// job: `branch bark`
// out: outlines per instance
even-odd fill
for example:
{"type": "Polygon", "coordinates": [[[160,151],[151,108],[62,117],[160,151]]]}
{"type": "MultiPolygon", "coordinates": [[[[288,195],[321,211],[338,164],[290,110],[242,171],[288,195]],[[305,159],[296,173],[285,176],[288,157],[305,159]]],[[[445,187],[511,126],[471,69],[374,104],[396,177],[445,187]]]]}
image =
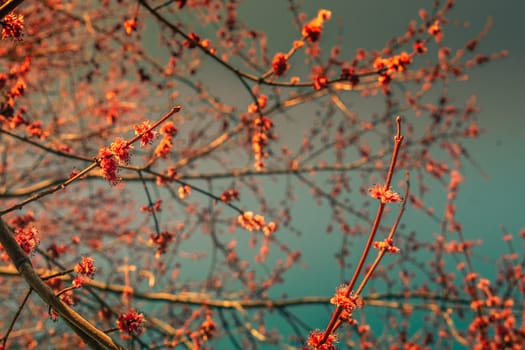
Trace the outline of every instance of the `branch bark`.
{"type": "Polygon", "coordinates": [[[112,338],[96,327],[65,303],[58,297],[54,293],[42,280],[34,269],[30,260],[17,242],[4,220],[0,218],[0,243],[6,252],[20,274],[26,281],[37,293],[45,303],[52,307],[84,341],[94,349],[101,349],[122,350],[125,348],[114,342],[112,338]]]}
{"type": "Polygon", "coordinates": [[[9,0],[4,3],[5,4],[0,5],[0,21],[3,20],[6,15],[12,11],[24,1],[25,0],[9,0]]]}

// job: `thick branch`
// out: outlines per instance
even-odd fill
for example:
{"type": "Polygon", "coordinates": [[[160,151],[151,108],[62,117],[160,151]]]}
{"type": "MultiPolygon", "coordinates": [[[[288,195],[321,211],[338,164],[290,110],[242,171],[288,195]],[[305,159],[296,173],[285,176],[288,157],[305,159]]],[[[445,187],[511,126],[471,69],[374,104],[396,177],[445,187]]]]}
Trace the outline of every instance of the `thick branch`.
{"type": "Polygon", "coordinates": [[[4,4],[0,5],[0,21],[3,20],[6,15],[12,11],[24,1],[25,0],[7,0],[4,4]]]}
{"type": "MultiPolygon", "coordinates": [[[[134,290],[133,295],[134,298],[152,302],[161,302],[201,306],[206,306],[214,308],[230,309],[240,307],[244,309],[259,308],[274,308],[320,304],[330,304],[331,297],[307,296],[295,298],[267,300],[269,299],[213,299],[208,293],[202,293],[184,292],[175,294],[166,292],[142,292],[134,290]]],[[[436,303],[443,303],[450,307],[461,307],[470,308],[471,299],[467,298],[455,298],[429,292],[416,292],[408,296],[403,293],[372,293],[362,298],[368,306],[373,306],[395,308],[409,307],[420,309],[436,310],[436,303]],[[410,303],[409,300],[418,301],[422,303],[410,303]]],[[[129,291],[125,285],[107,283],[94,280],[89,280],[82,282],[87,286],[101,291],[119,294],[129,291]]],[[[20,275],[13,267],[0,267],[0,275],[15,277],[20,275]]],[[[37,269],[36,271],[40,276],[53,275],[57,274],[58,270],[37,269]]],[[[65,275],[59,278],[68,280],[72,278],[69,276],[65,275]]],[[[521,311],[518,307],[515,311],[521,311]]]]}
{"type": "Polygon", "coordinates": [[[30,260],[16,241],[6,223],[0,218],[0,242],[13,263],[20,274],[26,281],[38,294],[44,302],[52,307],[60,316],[64,318],[70,327],[88,344],[95,349],[114,349],[119,350],[123,348],[115,342],[107,335],[93,325],[55,295],[53,291],[46,285],[35,271],[30,260]]]}

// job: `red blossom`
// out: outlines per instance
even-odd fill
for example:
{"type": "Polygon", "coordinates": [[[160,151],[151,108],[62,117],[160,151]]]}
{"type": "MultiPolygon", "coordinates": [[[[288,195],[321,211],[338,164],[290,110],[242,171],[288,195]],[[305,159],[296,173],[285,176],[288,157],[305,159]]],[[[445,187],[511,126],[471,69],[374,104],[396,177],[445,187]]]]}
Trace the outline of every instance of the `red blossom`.
{"type": "Polygon", "coordinates": [[[333,334],[329,335],[325,342],[322,342],[324,332],[320,330],[315,330],[310,333],[307,343],[308,346],[316,350],[336,350],[335,344],[333,344],[337,342],[337,335],[333,334]]]}
{"type": "Polygon", "coordinates": [[[211,317],[212,316],[208,314],[205,319],[201,324],[199,330],[199,334],[201,338],[205,341],[207,341],[212,338],[215,332],[216,328],[216,324],[211,317]]]}
{"type": "Polygon", "coordinates": [[[239,193],[236,189],[231,189],[224,191],[221,195],[221,201],[226,202],[224,203],[229,203],[235,200],[240,200],[239,193]]]}
{"type": "Polygon", "coordinates": [[[48,134],[42,127],[42,122],[40,121],[36,121],[27,125],[26,130],[29,136],[41,139],[45,139],[48,135],[48,134]]]}
{"type": "Polygon", "coordinates": [[[166,135],[172,137],[176,136],[178,129],[171,121],[169,121],[167,122],[161,126],[160,131],[161,134],[166,135]]]}
{"type": "Polygon", "coordinates": [[[464,132],[465,137],[476,138],[479,136],[480,132],[480,130],[476,122],[474,121],[473,120],[464,132]]]}
{"type": "Polygon", "coordinates": [[[413,45],[413,47],[414,51],[418,54],[422,54],[426,53],[427,50],[425,42],[424,42],[420,40],[416,40],[413,45]]]}
{"type": "Polygon", "coordinates": [[[140,336],[144,330],[144,314],[136,312],[132,307],[127,313],[120,314],[116,322],[116,326],[120,331],[129,335],[140,336]]]}
{"type": "Polygon", "coordinates": [[[157,245],[157,249],[155,255],[157,258],[161,255],[165,253],[169,243],[174,239],[175,235],[172,233],[168,231],[164,231],[159,234],[152,234],[150,238],[150,242],[155,245],[157,245]]]}
{"type": "Polygon", "coordinates": [[[303,26],[302,33],[303,37],[312,42],[316,42],[320,39],[322,32],[323,25],[324,21],[331,19],[331,13],[329,10],[321,9],[318,13],[317,17],[310,21],[310,22],[303,26]]]}
{"type": "Polygon", "coordinates": [[[117,184],[120,180],[117,175],[118,166],[118,162],[113,153],[109,148],[103,146],[99,151],[97,158],[99,166],[102,170],[104,178],[112,184],[117,184]]]}
{"type": "Polygon", "coordinates": [[[127,35],[131,35],[132,33],[133,32],[137,30],[137,23],[136,18],[132,18],[134,19],[129,19],[124,22],[124,28],[127,35]]]}
{"type": "Polygon", "coordinates": [[[274,57],[272,63],[272,69],[275,75],[279,77],[283,75],[288,70],[290,66],[288,63],[286,55],[282,53],[276,53],[274,57]]]}
{"type": "Polygon", "coordinates": [[[387,238],[383,241],[375,241],[373,244],[374,248],[381,250],[385,250],[388,253],[394,254],[400,252],[400,249],[398,247],[394,246],[393,241],[392,239],[387,238]]]}
{"type": "Polygon", "coordinates": [[[267,237],[271,235],[276,231],[278,227],[276,223],[272,221],[273,222],[269,222],[266,226],[263,227],[263,232],[266,237],[267,237]]]}
{"type": "Polygon", "coordinates": [[[273,127],[273,123],[272,120],[265,116],[261,117],[263,118],[257,117],[255,118],[253,123],[256,128],[260,128],[263,131],[268,131],[273,127]]]}
{"type": "Polygon", "coordinates": [[[363,307],[363,301],[361,297],[353,295],[346,296],[346,292],[348,288],[347,284],[343,284],[338,287],[334,296],[330,299],[330,303],[342,308],[344,313],[344,319],[349,320],[352,315],[354,310],[363,307]]]}
{"type": "Polygon", "coordinates": [[[261,111],[266,107],[268,98],[266,95],[262,95],[258,97],[257,101],[258,105],[255,103],[250,104],[248,108],[248,112],[253,113],[257,112],[257,111],[261,110],[261,111]]]}
{"type": "Polygon", "coordinates": [[[86,281],[88,279],[84,276],[78,276],[74,278],[72,282],[72,286],[75,288],[81,288],[86,281]]]}
{"type": "Polygon", "coordinates": [[[24,79],[21,78],[19,79],[18,79],[15,85],[11,87],[11,88],[8,93],[8,96],[14,99],[14,98],[23,96],[25,92],[26,88],[26,81],[25,83],[24,79]]]}
{"type": "Polygon", "coordinates": [[[198,35],[192,32],[189,35],[189,39],[184,41],[183,45],[188,48],[191,49],[192,49],[198,46],[201,39],[200,38],[198,35]]]}
{"type": "Polygon", "coordinates": [[[20,228],[15,230],[14,235],[15,239],[23,250],[27,255],[31,255],[35,250],[39,244],[40,241],[39,238],[40,235],[38,231],[35,227],[30,227],[28,228],[20,228]]]}
{"type": "Polygon", "coordinates": [[[322,75],[316,75],[314,78],[314,84],[313,86],[315,90],[320,90],[326,88],[328,84],[328,79],[326,76],[322,75]]]}
{"type": "Polygon", "coordinates": [[[186,185],[182,185],[184,186],[179,187],[178,191],[178,195],[180,199],[184,199],[188,197],[191,193],[191,187],[186,185]]]}
{"type": "Polygon", "coordinates": [[[246,212],[242,213],[244,214],[238,216],[238,223],[244,228],[250,231],[257,230],[261,230],[265,225],[265,219],[263,216],[259,215],[254,215],[254,213],[250,211],[246,212]]]}
{"type": "Polygon", "coordinates": [[[136,135],[140,135],[141,139],[141,145],[142,147],[146,147],[147,145],[152,143],[155,136],[155,132],[152,130],[150,122],[146,120],[147,121],[144,121],[140,124],[135,126],[135,133],[136,135]]]}
{"type": "Polygon", "coordinates": [[[11,13],[7,14],[2,21],[0,21],[2,28],[1,34],[3,39],[11,38],[15,39],[19,39],[23,36],[24,22],[24,16],[15,14],[11,12],[11,13]]]}
{"type": "Polygon", "coordinates": [[[172,149],[172,142],[170,137],[163,137],[161,141],[158,145],[155,150],[155,155],[156,157],[165,158],[169,155],[172,149]]]}
{"type": "Polygon", "coordinates": [[[267,153],[264,150],[268,143],[268,137],[265,133],[261,132],[255,132],[252,136],[252,147],[254,154],[256,162],[256,170],[260,170],[264,169],[263,159],[267,157],[267,153]]]}
{"type": "Polygon", "coordinates": [[[82,260],[74,267],[74,271],[79,274],[85,276],[89,278],[92,278],[96,270],[96,268],[94,265],[94,258],[88,257],[82,257],[82,260]]]}
{"type": "Polygon", "coordinates": [[[428,32],[429,34],[434,37],[435,41],[439,43],[440,42],[442,41],[443,35],[442,30],[440,24],[438,20],[437,20],[429,27],[428,32]]]}
{"type": "Polygon", "coordinates": [[[389,187],[389,189],[385,189],[382,185],[377,184],[370,188],[369,191],[369,195],[373,198],[379,199],[382,203],[398,202],[402,201],[402,197],[396,192],[392,191],[389,187]]]}
{"type": "Polygon", "coordinates": [[[130,152],[132,148],[132,146],[127,143],[127,141],[119,137],[117,137],[114,142],[111,143],[110,148],[110,149],[113,154],[118,160],[119,162],[124,164],[128,164],[130,160],[130,152]]]}

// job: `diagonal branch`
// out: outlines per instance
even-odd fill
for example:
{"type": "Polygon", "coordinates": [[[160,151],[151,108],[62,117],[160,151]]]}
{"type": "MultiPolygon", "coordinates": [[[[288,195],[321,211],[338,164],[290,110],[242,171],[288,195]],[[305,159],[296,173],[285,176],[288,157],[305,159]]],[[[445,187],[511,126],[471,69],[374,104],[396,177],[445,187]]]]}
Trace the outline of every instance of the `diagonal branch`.
{"type": "Polygon", "coordinates": [[[12,11],[24,1],[25,0],[7,0],[4,4],[0,5],[0,21],[4,19],[4,18],[8,13],[12,11]]]}
{"type": "Polygon", "coordinates": [[[20,274],[26,281],[37,293],[45,303],[51,306],[67,323],[75,332],[85,342],[95,349],[104,349],[119,350],[124,349],[116,343],[106,334],[97,328],[60,299],[54,293],[42,280],[40,276],[35,271],[30,260],[15,240],[6,223],[0,218],[0,243],[8,255],[20,274]]]}

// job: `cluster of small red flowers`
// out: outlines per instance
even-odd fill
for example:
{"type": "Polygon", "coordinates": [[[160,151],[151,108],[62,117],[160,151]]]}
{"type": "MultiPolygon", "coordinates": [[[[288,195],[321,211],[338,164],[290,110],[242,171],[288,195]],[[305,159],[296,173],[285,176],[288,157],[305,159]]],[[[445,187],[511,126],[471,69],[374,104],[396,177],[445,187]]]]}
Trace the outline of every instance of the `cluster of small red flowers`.
{"type": "Polygon", "coordinates": [[[253,122],[254,124],[255,130],[252,136],[252,148],[254,153],[255,161],[255,168],[258,170],[263,170],[265,167],[263,160],[269,155],[265,150],[266,146],[268,145],[268,141],[272,135],[271,131],[273,127],[273,123],[270,119],[265,116],[261,117],[256,117],[253,122]]]}
{"type": "Polygon", "coordinates": [[[449,191],[448,195],[448,199],[455,199],[457,195],[459,184],[464,181],[464,179],[460,172],[456,170],[452,170],[450,173],[450,182],[448,187],[449,191]]]}
{"type": "Polygon", "coordinates": [[[262,111],[266,107],[268,98],[267,97],[266,95],[260,95],[257,99],[257,104],[255,103],[251,103],[248,108],[248,112],[250,113],[254,113],[258,111],[262,111]]]}
{"type": "Polygon", "coordinates": [[[283,76],[290,66],[287,59],[286,55],[282,53],[276,53],[274,57],[272,63],[272,69],[274,74],[278,77],[283,76]]]}
{"type": "Polygon", "coordinates": [[[172,123],[174,122],[169,121],[162,125],[160,129],[160,133],[163,135],[168,135],[172,137],[176,136],[178,132],[178,128],[172,123]]]}
{"type": "Polygon", "coordinates": [[[265,226],[263,227],[263,231],[264,235],[268,237],[272,234],[277,230],[277,225],[274,221],[270,222],[265,226]]]}
{"type": "Polygon", "coordinates": [[[320,90],[326,88],[328,84],[328,78],[324,75],[316,75],[314,78],[314,84],[313,86],[315,90],[320,90]]]}
{"type": "Polygon", "coordinates": [[[19,39],[23,36],[24,22],[24,15],[17,15],[11,12],[7,15],[4,18],[0,23],[2,26],[2,30],[1,34],[3,39],[11,38],[15,39],[19,39]]]}
{"type": "Polygon", "coordinates": [[[110,146],[110,150],[120,163],[128,164],[130,160],[130,152],[133,147],[125,140],[119,137],[117,138],[116,138],[114,142],[112,142],[110,146]]]}
{"type": "Polygon", "coordinates": [[[192,32],[189,35],[189,39],[184,41],[183,46],[189,48],[189,49],[193,49],[200,45],[202,47],[206,49],[210,49],[210,53],[215,53],[216,50],[214,48],[210,48],[211,44],[210,40],[209,39],[205,39],[201,40],[201,38],[196,34],[192,32]]]}
{"type": "Polygon", "coordinates": [[[155,131],[152,130],[150,122],[147,119],[140,124],[136,126],[135,127],[135,135],[140,135],[141,141],[141,143],[140,141],[142,147],[146,147],[147,145],[152,143],[155,136],[155,131]]]}
{"type": "Polygon", "coordinates": [[[73,286],[76,288],[80,288],[87,279],[92,279],[97,267],[94,266],[94,259],[90,257],[82,257],[82,260],[74,267],[74,271],[78,274],[73,280],[73,286]]]}
{"type": "Polygon", "coordinates": [[[140,336],[144,330],[144,314],[136,312],[132,307],[127,313],[120,314],[116,322],[117,328],[124,334],[124,338],[126,338],[130,335],[136,336],[140,336]]]}
{"type": "Polygon", "coordinates": [[[150,237],[150,242],[153,244],[157,245],[157,249],[155,255],[158,259],[158,257],[166,252],[168,245],[173,239],[175,235],[172,233],[168,231],[164,231],[159,234],[152,234],[150,237]]]}
{"type": "Polygon", "coordinates": [[[160,132],[163,136],[161,141],[155,150],[155,154],[157,157],[166,158],[171,151],[173,145],[172,141],[173,137],[177,134],[178,130],[176,126],[171,122],[167,122],[161,127],[160,132]]]}
{"type": "Polygon", "coordinates": [[[82,257],[82,260],[73,268],[76,273],[84,275],[90,278],[92,278],[96,270],[96,268],[94,265],[94,259],[90,257],[82,257]]]}
{"type": "Polygon", "coordinates": [[[39,234],[38,230],[34,227],[25,227],[23,228],[19,228],[15,230],[14,235],[15,239],[26,254],[30,255],[34,252],[37,247],[39,243],[39,234]]]}
{"type": "Polygon", "coordinates": [[[380,72],[378,79],[379,84],[383,89],[385,93],[389,93],[389,84],[392,79],[392,74],[396,72],[401,72],[405,71],[407,66],[412,63],[412,56],[406,53],[405,51],[400,54],[389,58],[383,58],[379,57],[375,59],[374,64],[374,68],[380,72]]]}
{"type": "Polygon", "coordinates": [[[436,42],[441,42],[443,38],[443,33],[440,24],[438,20],[436,20],[428,29],[428,33],[432,36],[433,36],[436,42]]]}
{"type": "Polygon", "coordinates": [[[337,340],[337,335],[331,333],[323,343],[322,341],[324,333],[320,330],[315,330],[310,333],[307,343],[308,346],[316,350],[336,350],[336,347],[334,343],[336,343],[338,339],[337,340]]]}
{"type": "Polygon", "coordinates": [[[22,79],[18,79],[16,83],[10,90],[7,95],[12,99],[23,96],[26,89],[26,84],[24,80],[22,79]]]}
{"type": "Polygon", "coordinates": [[[117,174],[118,167],[118,163],[117,159],[109,148],[103,146],[99,151],[97,158],[99,166],[102,170],[104,178],[112,184],[117,184],[120,180],[117,174]]]}
{"type": "MultiPolygon", "coordinates": [[[[103,175],[111,184],[117,184],[120,180],[117,175],[118,167],[118,163],[125,164],[129,163],[130,159],[130,152],[133,147],[129,142],[121,138],[116,138],[114,142],[111,143],[110,147],[104,147],[100,149],[96,159],[100,168],[102,169],[103,175]]],[[[135,134],[140,137],[141,146],[145,147],[149,144],[151,144],[155,136],[155,133],[152,129],[149,121],[145,121],[135,127],[135,134]]],[[[175,132],[171,129],[166,129],[166,135],[173,135],[175,132]]]]}
{"type": "Polygon", "coordinates": [[[5,94],[5,100],[0,102],[0,122],[7,127],[13,129],[21,125],[27,125],[30,123],[25,120],[23,115],[26,111],[26,107],[21,106],[17,112],[15,108],[16,103],[16,99],[22,96],[26,89],[25,75],[30,71],[31,65],[31,57],[26,57],[21,63],[10,68],[8,73],[0,73],[0,89],[8,90],[5,94]]]}
{"type": "Polygon", "coordinates": [[[401,54],[388,58],[384,58],[378,57],[374,62],[374,67],[378,70],[384,71],[387,74],[392,74],[396,72],[402,72],[406,70],[407,66],[412,63],[412,56],[405,52],[402,52],[401,54]]]}
{"type": "Polygon", "coordinates": [[[358,296],[352,295],[346,296],[346,292],[348,288],[347,284],[342,284],[336,289],[336,293],[334,295],[330,300],[330,303],[342,308],[344,310],[341,314],[340,318],[345,320],[350,321],[354,310],[362,307],[364,303],[362,299],[358,294],[358,296]]]}
{"type": "Polygon", "coordinates": [[[48,132],[43,129],[41,121],[35,121],[31,123],[29,123],[26,127],[26,131],[28,135],[28,136],[41,139],[42,140],[46,138],[49,134],[48,132]]]}
{"type": "Polygon", "coordinates": [[[230,189],[225,191],[221,194],[221,201],[223,201],[225,203],[229,203],[235,200],[239,202],[240,198],[238,190],[234,189],[230,189]]]}
{"type": "Polygon", "coordinates": [[[249,231],[263,231],[265,236],[269,236],[274,233],[277,229],[277,224],[274,222],[270,222],[266,225],[264,216],[260,215],[255,215],[250,211],[244,213],[238,216],[238,222],[241,226],[249,231]]]}
{"type": "Polygon", "coordinates": [[[182,185],[184,186],[180,186],[178,190],[178,195],[180,199],[184,199],[191,195],[191,187],[186,185],[182,185]]]}
{"type": "Polygon", "coordinates": [[[472,138],[476,138],[480,135],[480,131],[481,131],[476,122],[477,121],[471,121],[470,125],[468,126],[464,132],[464,135],[467,137],[472,138]]]}
{"type": "Polygon", "coordinates": [[[321,9],[318,13],[316,18],[315,18],[305,25],[303,26],[302,33],[303,37],[312,42],[317,42],[320,38],[322,33],[323,23],[331,18],[331,12],[325,9],[321,9]]]}
{"type": "Polygon", "coordinates": [[[163,211],[162,210],[161,204],[162,206],[162,199],[158,199],[151,205],[144,205],[140,207],[140,211],[148,213],[157,212],[163,211]]]}
{"type": "Polygon", "coordinates": [[[418,54],[422,54],[426,53],[427,49],[424,41],[418,40],[416,40],[413,45],[414,52],[418,54]]]}
{"type": "Polygon", "coordinates": [[[192,32],[189,35],[189,39],[184,41],[183,45],[188,48],[191,49],[197,47],[200,41],[200,37],[196,34],[192,32]]]}
{"type": "Polygon", "coordinates": [[[380,199],[381,203],[400,202],[402,201],[402,197],[396,192],[392,191],[389,187],[389,189],[385,189],[382,185],[377,184],[375,185],[369,189],[369,195],[373,198],[380,199]]]}
{"type": "Polygon", "coordinates": [[[389,238],[384,239],[386,240],[380,241],[376,241],[373,243],[373,247],[380,250],[384,250],[388,253],[394,254],[400,252],[400,249],[393,244],[393,240],[389,238]]]}
{"type": "Polygon", "coordinates": [[[129,19],[124,22],[124,28],[127,35],[131,35],[133,32],[137,30],[137,22],[136,18],[132,18],[134,19],[129,19]]]}
{"type": "Polygon", "coordinates": [[[211,317],[211,314],[207,313],[205,320],[201,323],[199,330],[199,336],[205,341],[207,341],[212,338],[217,327],[216,324],[211,317]]]}
{"type": "Polygon", "coordinates": [[[254,215],[253,212],[249,211],[247,212],[242,213],[244,214],[238,216],[238,222],[241,226],[250,231],[257,230],[261,230],[265,225],[265,220],[264,216],[260,215],[254,215]]]}

